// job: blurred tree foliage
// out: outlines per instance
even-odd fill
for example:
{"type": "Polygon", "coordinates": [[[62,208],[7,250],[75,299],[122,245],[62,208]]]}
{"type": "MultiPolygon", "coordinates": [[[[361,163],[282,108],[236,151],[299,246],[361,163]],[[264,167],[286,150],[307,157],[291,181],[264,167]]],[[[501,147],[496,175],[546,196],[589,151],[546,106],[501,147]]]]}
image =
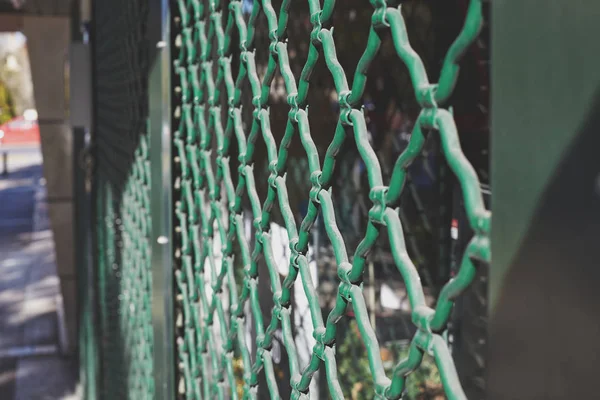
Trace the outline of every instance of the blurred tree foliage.
{"type": "Polygon", "coordinates": [[[0,124],[3,124],[11,120],[15,116],[14,107],[12,96],[7,88],[4,83],[0,81],[0,124]]]}
{"type": "MultiPolygon", "coordinates": [[[[352,400],[365,400],[373,398],[374,392],[373,378],[371,374],[365,346],[357,326],[356,321],[352,320],[349,325],[343,340],[339,344],[336,352],[338,360],[338,375],[345,398],[352,400]]],[[[409,375],[406,384],[404,399],[415,400],[433,400],[444,399],[443,390],[438,370],[432,357],[426,354],[420,367],[409,375]]],[[[386,346],[382,344],[381,351],[387,376],[391,376],[393,368],[398,362],[408,356],[408,347],[396,345],[392,343],[386,346]]]]}
{"type": "Polygon", "coordinates": [[[30,61],[26,43],[24,36],[17,33],[0,33],[0,80],[10,93],[13,104],[13,111],[15,115],[21,115],[26,109],[35,109],[35,105],[30,61]]]}

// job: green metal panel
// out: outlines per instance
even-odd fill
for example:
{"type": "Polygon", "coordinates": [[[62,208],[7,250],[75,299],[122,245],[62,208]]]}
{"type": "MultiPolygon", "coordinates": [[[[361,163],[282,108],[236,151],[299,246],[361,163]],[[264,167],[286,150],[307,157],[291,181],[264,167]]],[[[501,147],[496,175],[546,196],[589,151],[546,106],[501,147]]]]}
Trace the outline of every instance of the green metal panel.
{"type": "Polygon", "coordinates": [[[599,281],[597,240],[600,235],[600,204],[598,195],[600,108],[598,89],[600,82],[600,54],[595,50],[600,32],[600,2],[581,0],[506,0],[492,2],[492,133],[492,176],[494,220],[492,243],[494,262],[491,272],[490,347],[488,374],[489,399],[578,399],[598,397],[596,383],[597,361],[600,355],[600,324],[597,286],[599,281]]]}
{"type": "Polygon", "coordinates": [[[300,77],[292,75],[285,37],[291,1],[284,0],[277,12],[270,0],[254,1],[249,18],[244,15],[242,1],[230,1],[227,8],[217,1],[178,0],[178,11],[173,13],[173,28],[178,30],[173,42],[173,65],[179,81],[174,91],[180,105],[174,111],[175,190],[180,198],[174,203],[178,244],[174,248],[178,296],[182,311],[177,341],[181,396],[187,398],[257,398],[258,377],[265,377],[269,398],[280,398],[272,352],[273,334],[281,327],[289,364],[292,398],[306,398],[312,375],[321,368],[332,398],[344,398],[337,373],[335,333],[348,305],[352,305],[368,357],[376,398],[396,399],[403,394],[406,376],[419,367],[425,351],[434,356],[448,399],[465,398],[443,334],[455,299],[470,284],[475,272],[474,258],[489,262],[490,213],[484,206],[477,175],[461,151],[457,129],[451,111],[444,106],[453,91],[459,71],[458,61],[479,32],[482,21],[480,0],[471,0],[464,27],[446,54],[438,84],[431,84],[422,60],[411,48],[401,10],[389,7],[385,0],[372,0],[372,21],[367,45],[351,82],[337,59],[332,26],[333,9],[344,7],[344,3],[309,1],[312,30],[306,63],[300,77]],[[466,249],[458,275],[443,287],[435,308],[427,307],[418,272],[407,253],[397,206],[406,178],[406,169],[421,150],[428,133],[440,136],[443,152],[462,189],[469,223],[475,234],[466,249]],[[396,161],[390,182],[384,182],[380,165],[370,143],[361,105],[369,67],[379,50],[382,34],[391,33],[397,55],[409,70],[413,91],[422,110],[406,150],[396,161]],[[385,374],[378,342],[369,318],[361,284],[367,255],[381,236],[389,238],[394,261],[407,286],[413,320],[418,329],[410,347],[410,356],[396,366],[391,377],[385,374]],[[337,225],[330,187],[336,158],[343,141],[355,141],[368,172],[371,206],[364,238],[351,257],[337,225]],[[317,63],[325,63],[334,81],[340,110],[335,133],[325,154],[318,153],[309,124],[307,97],[311,75],[317,63]],[[335,308],[324,317],[308,268],[307,253],[311,229],[319,213],[323,216],[328,238],[333,245],[339,277],[335,308]],[[311,186],[308,212],[299,227],[291,210],[285,172],[290,142],[297,134],[308,159],[311,186]],[[309,365],[300,367],[291,329],[290,288],[296,279],[301,279],[308,297],[316,342],[309,365]],[[268,94],[277,71],[283,76],[290,115],[282,141],[278,145],[271,130],[268,94]],[[282,214],[290,241],[290,272],[282,282],[278,274],[271,246],[270,223],[275,208],[282,214]],[[253,156],[257,145],[266,146],[269,165],[268,192],[262,201],[256,189],[253,156]],[[269,281],[274,303],[270,320],[262,314],[259,298],[259,279],[269,281]],[[255,49],[253,38],[258,21],[268,24],[270,43],[268,48],[255,49]],[[248,204],[254,227],[254,241],[246,240],[243,223],[244,204],[248,204]],[[256,357],[251,357],[245,334],[245,325],[252,323],[256,332],[256,357]],[[268,52],[268,64],[260,80],[254,50],[268,52]],[[251,99],[252,119],[245,122],[241,108],[246,91],[251,99]],[[259,276],[258,262],[266,262],[268,276],[259,276]],[[241,374],[234,367],[234,354],[242,357],[241,374]],[[250,304],[251,318],[244,316],[244,305],[250,304]],[[237,375],[242,375],[242,391],[238,394],[237,375]],[[231,60],[239,60],[239,69],[231,60]]]}

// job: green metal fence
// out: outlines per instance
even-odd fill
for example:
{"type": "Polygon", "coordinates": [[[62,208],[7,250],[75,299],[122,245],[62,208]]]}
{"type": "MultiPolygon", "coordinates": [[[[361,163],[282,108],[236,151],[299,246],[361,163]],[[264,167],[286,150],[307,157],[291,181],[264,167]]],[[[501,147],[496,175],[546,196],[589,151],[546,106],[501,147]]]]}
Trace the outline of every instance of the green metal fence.
{"type": "MultiPolygon", "coordinates": [[[[489,263],[490,214],[484,203],[478,175],[463,153],[452,108],[448,106],[459,77],[461,59],[476,40],[483,23],[482,0],[470,0],[462,28],[440,60],[440,67],[433,66],[412,48],[406,16],[396,1],[376,0],[349,5],[335,0],[294,2],[287,0],[164,0],[156,12],[170,21],[170,35],[156,43],[149,39],[149,17],[158,1],[94,2],[95,153],[96,269],[98,280],[100,391],[101,398],[183,398],[187,399],[240,398],[400,398],[407,390],[407,376],[433,362],[448,399],[466,398],[445,333],[455,301],[473,280],[480,262],[489,263]],[[416,228],[407,225],[407,209],[424,219],[421,201],[410,179],[410,166],[419,161],[432,145],[443,166],[456,176],[473,238],[468,242],[455,277],[447,282],[444,272],[430,278],[437,269],[418,260],[416,228]],[[409,141],[399,154],[383,157],[373,144],[365,95],[374,64],[381,62],[382,52],[394,68],[404,69],[410,87],[398,96],[409,97],[415,115],[409,141]],[[402,283],[409,305],[403,359],[390,366],[381,335],[375,327],[376,308],[372,304],[377,274],[384,263],[389,266],[381,279],[402,283]],[[147,49],[170,51],[172,121],[162,121],[170,130],[150,124],[154,92],[148,91],[152,62],[147,49]],[[364,27],[364,48],[349,49],[360,56],[355,66],[342,65],[336,46],[349,44],[333,32],[352,27],[336,25],[335,13],[362,13],[370,23],[364,27]],[[362,190],[365,212],[352,212],[357,223],[348,224],[349,168],[343,157],[349,145],[355,148],[366,177],[362,190]],[[162,199],[152,195],[166,178],[152,174],[157,163],[173,173],[166,179],[173,202],[171,235],[156,237],[158,220],[166,216],[150,213],[162,199]],[[350,380],[348,363],[339,352],[358,347],[364,350],[368,372],[359,388],[350,380]],[[315,79],[332,81],[330,96],[336,119],[329,124],[314,121],[324,105],[315,79]],[[157,137],[172,139],[172,158],[153,157],[157,137]],[[170,261],[154,264],[156,243],[173,246],[170,261]],[[289,41],[298,40],[288,26],[304,24],[307,36],[292,46],[289,41]],[[157,307],[157,296],[172,298],[173,309],[157,307]],[[156,288],[156,277],[172,277],[173,283],[156,288]],[[172,354],[174,361],[166,364],[156,354],[172,354]],[[329,300],[323,300],[324,282],[331,286],[329,300]],[[405,206],[407,190],[415,205],[413,210],[405,206]],[[352,333],[352,323],[358,328],[353,340],[341,341],[352,333]],[[286,101],[275,105],[274,91],[286,101]],[[309,347],[303,350],[299,344],[301,334],[309,347]],[[171,326],[157,335],[156,328],[171,326]],[[332,261],[324,261],[329,250],[332,261]]],[[[449,232],[449,226],[441,224],[439,230],[449,232]]]]}
{"type": "Polygon", "coordinates": [[[286,42],[286,26],[294,16],[290,11],[291,1],[283,1],[277,11],[270,0],[254,1],[248,19],[244,14],[245,1],[179,1],[173,25],[180,30],[173,51],[175,73],[179,75],[180,85],[175,92],[182,102],[175,112],[174,144],[180,173],[176,178],[180,196],[175,212],[181,246],[176,255],[178,292],[182,300],[182,332],[177,344],[184,392],[187,398],[238,398],[236,373],[243,377],[242,397],[256,398],[260,375],[264,374],[270,398],[281,398],[271,350],[275,331],[282,329],[284,347],[289,359],[291,398],[305,398],[313,375],[319,370],[324,373],[331,398],[344,398],[336,366],[336,327],[350,305],[353,310],[368,356],[375,398],[399,398],[404,390],[406,376],[419,367],[424,353],[433,354],[448,399],[465,398],[443,334],[455,299],[469,285],[475,273],[474,258],[489,262],[490,213],[485,208],[477,175],[461,151],[457,130],[451,111],[443,106],[451,95],[458,76],[460,57],[476,38],[482,23],[481,1],[471,1],[463,30],[447,52],[438,84],[431,84],[420,57],[410,47],[402,13],[382,0],[372,2],[372,22],[366,47],[350,83],[337,58],[331,18],[335,8],[345,6],[331,1],[309,1],[311,30],[307,60],[298,78],[291,71],[286,42]],[[407,252],[397,207],[406,179],[407,168],[421,150],[427,135],[439,135],[444,154],[462,189],[469,222],[475,234],[463,256],[458,275],[444,286],[434,308],[427,307],[420,277],[407,252]],[[391,31],[397,55],[409,70],[415,95],[422,110],[417,120],[407,149],[397,158],[390,181],[383,181],[381,166],[371,146],[361,102],[369,67],[378,53],[382,35],[391,31]],[[385,236],[389,239],[396,268],[406,284],[412,310],[412,320],[418,329],[410,345],[409,355],[386,377],[377,338],[371,325],[361,284],[369,251],[385,236]],[[336,158],[344,141],[355,141],[368,173],[371,206],[363,238],[357,247],[349,251],[337,226],[331,188],[336,158]],[[334,80],[340,116],[326,152],[318,153],[309,121],[307,98],[313,70],[318,62],[325,63],[334,80]],[[320,213],[323,217],[327,237],[333,246],[339,279],[334,309],[324,316],[308,268],[307,254],[311,228],[320,213]],[[291,210],[286,179],[286,163],[292,138],[298,134],[308,161],[311,188],[307,214],[299,225],[291,210]],[[301,280],[308,299],[316,342],[308,365],[299,365],[292,329],[291,289],[296,278],[301,280]],[[270,126],[269,92],[277,71],[283,76],[289,109],[285,133],[277,144],[270,126]],[[276,209],[281,213],[289,239],[289,274],[282,280],[278,274],[271,241],[270,222],[276,209]],[[258,145],[266,146],[269,173],[267,194],[261,199],[257,193],[253,156],[258,145]],[[265,14],[270,38],[269,49],[256,49],[253,39],[259,15],[265,14]],[[260,306],[259,280],[268,280],[274,305],[268,316],[260,306]],[[244,232],[244,203],[249,203],[254,233],[249,241],[244,232]],[[256,333],[255,356],[251,357],[245,333],[246,324],[252,324],[256,333]],[[269,53],[267,69],[259,76],[255,54],[261,50],[269,53]],[[242,107],[245,91],[250,90],[252,121],[244,121],[242,107]],[[269,274],[259,276],[259,260],[265,261],[269,274]],[[242,356],[241,372],[235,372],[234,358],[242,356]],[[246,302],[251,306],[251,319],[243,312],[246,302]],[[240,63],[233,73],[234,60],[240,63]],[[235,272],[242,269],[243,277],[235,272]]]}
{"type": "Polygon", "coordinates": [[[98,292],[98,331],[100,368],[99,375],[99,397],[109,399],[152,399],[154,392],[151,301],[150,239],[151,233],[149,143],[147,128],[148,108],[148,60],[146,44],[146,27],[148,4],[146,0],[124,2],[117,0],[94,2],[94,19],[91,31],[94,61],[94,97],[95,107],[94,152],[96,167],[94,180],[96,277],[98,292]]]}

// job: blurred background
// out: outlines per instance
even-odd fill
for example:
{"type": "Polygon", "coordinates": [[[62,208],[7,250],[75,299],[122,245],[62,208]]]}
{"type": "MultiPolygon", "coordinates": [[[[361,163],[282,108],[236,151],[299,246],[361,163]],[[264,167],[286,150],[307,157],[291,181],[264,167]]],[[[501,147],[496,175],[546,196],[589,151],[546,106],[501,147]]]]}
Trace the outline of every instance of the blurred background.
{"type": "Polygon", "coordinates": [[[0,1],[0,399],[75,399],[78,364],[73,352],[74,331],[68,332],[67,318],[72,330],[75,326],[75,299],[73,295],[74,270],[68,254],[72,252],[71,229],[72,216],[64,212],[71,200],[70,129],[68,122],[68,36],[69,24],[67,2],[44,2],[0,1]],[[66,317],[63,297],[72,307],[66,317]],[[41,149],[43,133],[46,141],[45,152],[41,149]],[[46,18],[52,19],[49,25],[44,23],[46,18]],[[30,44],[29,38],[33,38],[33,49],[30,44]],[[57,251],[61,262],[57,264],[57,251]]]}

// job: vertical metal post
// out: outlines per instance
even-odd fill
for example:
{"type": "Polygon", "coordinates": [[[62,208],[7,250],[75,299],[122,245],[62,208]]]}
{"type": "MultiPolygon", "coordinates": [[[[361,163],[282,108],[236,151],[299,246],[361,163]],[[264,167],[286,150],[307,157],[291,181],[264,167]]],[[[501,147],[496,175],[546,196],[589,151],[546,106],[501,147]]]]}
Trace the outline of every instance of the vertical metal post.
{"type": "Polygon", "coordinates": [[[493,214],[492,247],[493,260],[490,272],[490,303],[488,385],[487,399],[589,399],[598,397],[597,373],[600,356],[600,313],[597,308],[600,301],[600,271],[598,267],[600,228],[600,112],[600,53],[595,51],[600,33],[600,2],[579,0],[505,0],[491,2],[492,10],[492,198],[493,214]]]}
{"type": "Polygon", "coordinates": [[[73,127],[74,181],[74,227],[76,240],[75,253],[78,281],[78,314],[80,377],[84,388],[85,398],[92,400],[97,398],[98,394],[97,389],[98,369],[97,344],[94,329],[97,319],[95,307],[96,295],[96,282],[94,278],[91,235],[91,227],[89,223],[92,219],[90,193],[91,195],[90,174],[91,170],[88,142],[89,135],[83,127],[73,127]]]}
{"type": "MultiPolygon", "coordinates": [[[[88,33],[88,26],[91,20],[90,12],[81,13],[81,5],[86,6],[89,12],[91,4],[88,0],[82,0],[71,3],[71,45],[69,51],[69,117],[73,134],[73,178],[74,208],[75,256],[78,292],[78,309],[79,369],[84,399],[93,400],[98,398],[99,369],[98,344],[95,328],[98,322],[97,308],[96,273],[94,266],[92,237],[93,229],[90,223],[94,216],[92,205],[92,174],[93,162],[90,145],[93,116],[91,46],[88,33]]],[[[59,318],[59,325],[64,325],[64,318],[59,318]]],[[[61,350],[66,348],[61,340],[61,350]]],[[[59,332],[64,331],[65,327],[59,328],[59,332]]]]}
{"type": "Polygon", "coordinates": [[[172,239],[172,212],[171,139],[171,78],[170,57],[169,0],[150,0],[148,31],[150,68],[149,81],[150,146],[152,195],[152,310],[154,334],[154,356],[155,398],[168,400],[175,397],[174,370],[173,294],[172,239]]]}

